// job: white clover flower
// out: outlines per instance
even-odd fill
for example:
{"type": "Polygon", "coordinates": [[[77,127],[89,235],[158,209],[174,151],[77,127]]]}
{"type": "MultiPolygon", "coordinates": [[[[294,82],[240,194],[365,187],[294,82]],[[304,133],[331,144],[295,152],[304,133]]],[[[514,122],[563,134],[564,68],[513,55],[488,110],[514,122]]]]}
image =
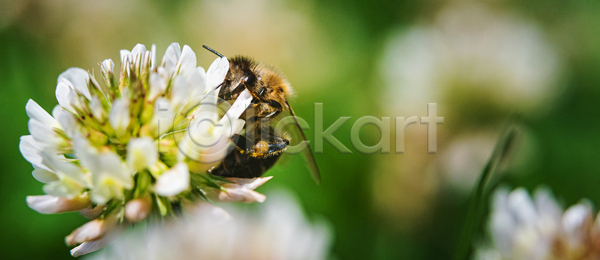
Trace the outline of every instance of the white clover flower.
{"type": "Polygon", "coordinates": [[[548,189],[542,188],[537,190],[532,198],[524,188],[518,188],[511,192],[506,189],[500,189],[493,195],[492,209],[489,219],[488,226],[492,242],[480,245],[475,254],[475,259],[487,260],[496,259],[528,260],[573,259],[591,260],[600,258],[600,221],[598,217],[594,222],[594,214],[591,205],[585,201],[572,206],[565,211],[561,207],[556,201],[548,189]]]}
{"type": "Polygon", "coordinates": [[[71,251],[74,257],[99,249],[123,231],[128,224],[143,220],[152,215],[161,218],[174,215],[181,205],[198,200],[209,200],[208,194],[236,194],[211,197],[216,201],[228,202],[239,201],[249,202],[264,201],[265,197],[253,190],[270,178],[228,180],[209,174],[208,170],[220,164],[232,147],[229,137],[242,131],[244,123],[239,117],[249,105],[252,97],[247,91],[243,92],[228,110],[228,103],[219,104],[216,88],[222,83],[230,67],[226,57],[216,59],[206,72],[202,67],[197,67],[195,54],[189,46],[180,47],[176,42],[168,47],[160,65],[156,60],[155,45],[148,51],[144,45],[138,44],[131,51],[121,50],[121,69],[115,75],[114,62],[109,59],[101,62],[102,85],[91,74],[81,68],[70,68],[59,76],[56,89],[58,104],[50,115],[31,99],[25,109],[29,117],[29,135],[21,137],[20,149],[23,156],[34,166],[33,177],[44,184],[43,190],[47,195],[27,197],[27,203],[33,209],[44,214],[77,211],[93,220],[67,236],[67,245],[81,244],[71,251]]]}
{"type": "MultiPolygon", "coordinates": [[[[409,224],[428,214],[428,205],[440,197],[438,193],[447,187],[462,194],[467,195],[486,161],[484,147],[491,148],[496,141],[495,133],[508,116],[515,113],[531,117],[537,117],[548,111],[560,95],[564,64],[560,55],[539,25],[515,11],[486,1],[449,1],[432,16],[421,19],[413,25],[400,27],[390,32],[379,63],[381,80],[385,88],[380,97],[383,108],[391,115],[404,116],[407,123],[410,116],[426,116],[428,103],[438,103],[438,116],[446,118],[445,123],[437,128],[438,156],[418,152],[427,146],[428,139],[417,126],[407,126],[405,132],[405,154],[396,160],[382,159],[379,164],[380,171],[396,173],[387,175],[381,174],[372,178],[377,209],[389,217],[389,225],[397,225],[403,229],[415,226],[409,224]],[[398,183],[407,183],[406,187],[398,188],[398,183]],[[396,218],[407,220],[399,223],[396,218]]],[[[523,149],[515,153],[531,159],[536,153],[527,153],[537,148],[532,137],[525,135],[523,149]]]]}
{"type": "MultiPolygon", "coordinates": [[[[147,260],[170,259],[310,259],[328,259],[331,236],[327,225],[322,221],[312,224],[304,216],[297,202],[286,193],[280,192],[276,194],[270,194],[271,199],[263,204],[259,212],[229,208],[230,215],[221,209],[210,204],[203,205],[189,212],[186,218],[163,225],[153,226],[146,232],[140,232],[121,237],[119,241],[95,255],[91,255],[89,259],[101,260],[106,259],[142,259],[147,260]]],[[[101,225],[95,224],[92,228],[99,229],[101,225]]]]}
{"type": "Polygon", "coordinates": [[[444,103],[446,116],[451,112],[460,113],[461,106],[473,110],[475,105],[482,112],[497,110],[504,113],[510,113],[515,110],[528,114],[533,114],[548,110],[548,106],[558,96],[561,76],[561,58],[536,24],[508,10],[496,9],[478,1],[461,1],[450,3],[438,12],[431,23],[415,25],[392,33],[386,45],[381,64],[381,76],[388,88],[384,95],[385,104],[392,104],[391,109],[399,109],[408,115],[419,114],[427,103],[444,103]]]}

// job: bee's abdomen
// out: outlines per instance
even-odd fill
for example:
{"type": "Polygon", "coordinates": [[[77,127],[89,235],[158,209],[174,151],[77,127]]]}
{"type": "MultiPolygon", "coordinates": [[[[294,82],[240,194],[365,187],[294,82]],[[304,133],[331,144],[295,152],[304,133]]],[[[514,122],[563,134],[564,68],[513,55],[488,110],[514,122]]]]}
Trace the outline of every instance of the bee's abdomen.
{"type": "Polygon", "coordinates": [[[248,153],[243,153],[238,150],[234,150],[225,158],[220,166],[212,170],[211,173],[218,176],[225,177],[251,178],[260,177],[277,162],[281,154],[279,154],[265,158],[257,158],[253,157],[248,153]]]}

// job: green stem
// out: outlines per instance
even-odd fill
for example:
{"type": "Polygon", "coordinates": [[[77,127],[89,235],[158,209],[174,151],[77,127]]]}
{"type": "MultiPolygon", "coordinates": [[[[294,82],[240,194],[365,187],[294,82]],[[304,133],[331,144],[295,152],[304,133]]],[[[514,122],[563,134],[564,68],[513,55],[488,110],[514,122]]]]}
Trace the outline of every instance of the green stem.
{"type": "Polygon", "coordinates": [[[486,184],[494,172],[498,164],[505,156],[514,139],[516,133],[516,129],[510,129],[505,133],[497,144],[493,152],[482,171],[477,184],[471,196],[469,204],[469,210],[467,214],[466,221],[454,260],[468,259],[473,239],[473,235],[480,223],[481,217],[482,207],[484,196],[484,192],[486,184]]]}

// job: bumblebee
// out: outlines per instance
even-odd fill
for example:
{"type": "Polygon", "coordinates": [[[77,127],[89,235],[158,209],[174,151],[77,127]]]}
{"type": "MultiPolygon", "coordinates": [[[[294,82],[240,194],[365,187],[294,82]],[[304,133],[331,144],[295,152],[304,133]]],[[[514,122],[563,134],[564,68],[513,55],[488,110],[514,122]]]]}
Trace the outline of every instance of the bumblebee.
{"type": "MultiPolygon", "coordinates": [[[[289,83],[281,73],[266,65],[243,56],[235,56],[229,60],[230,67],[224,80],[219,86],[219,98],[227,102],[234,102],[244,90],[248,90],[253,97],[250,105],[240,117],[246,121],[246,131],[241,135],[234,135],[231,139],[235,146],[234,150],[222,161],[221,165],[211,170],[211,174],[224,177],[252,178],[261,176],[275,164],[290,144],[291,138],[288,133],[281,133],[281,136],[276,132],[274,126],[284,114],[290,114],[294,119],[293,130],[301,140],[305,142],[306,138],[287,99],[292,93],[292,89],[289,83]]],[[[302,152],[311,173],[316,182],[320,182],[320,173],[309,145],[302,152]]],[[[206,49],[220,57],[225,57],[215,50],[203,45],[206,49]]]]}

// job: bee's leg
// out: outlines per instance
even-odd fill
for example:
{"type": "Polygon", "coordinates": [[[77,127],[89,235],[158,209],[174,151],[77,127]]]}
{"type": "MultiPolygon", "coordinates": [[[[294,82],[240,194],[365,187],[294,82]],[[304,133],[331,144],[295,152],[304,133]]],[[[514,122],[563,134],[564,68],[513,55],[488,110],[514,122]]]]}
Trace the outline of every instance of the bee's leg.
{"type": "Polygon", "coordinates": [[[289,144],[288,140],[283,138],[277,137],[274,138],[275,142],[266,143],[266,141],[259,141],[253,144],[244,136],[240,135],[235,135],[231,139],[235,140],[236,148],[222,161],[221,165],[212,170],[211,173],[218,176],[227,177],[250,178],[260,177],[261,176],[276,163],[280,156],[289,144]],[[257,153],[257,146],[262,148],[265,143],[267,148],[265,152],[257,153]],[[247,145],[249,142],[251,145],[247,145]]]}
{"type": "Polygon", "coordinates": [[[259,139],[254,142],[249,141],[245,136],[239,135],[235,135],[231,138],[235,140],[236,151],[242,154],[246,154],[252,157],[257,158],[265,158],[280,154],[286,150],[289,144],[289,140],[282,138],[283,137],[272,136],[268,139],[259,139]]]}

